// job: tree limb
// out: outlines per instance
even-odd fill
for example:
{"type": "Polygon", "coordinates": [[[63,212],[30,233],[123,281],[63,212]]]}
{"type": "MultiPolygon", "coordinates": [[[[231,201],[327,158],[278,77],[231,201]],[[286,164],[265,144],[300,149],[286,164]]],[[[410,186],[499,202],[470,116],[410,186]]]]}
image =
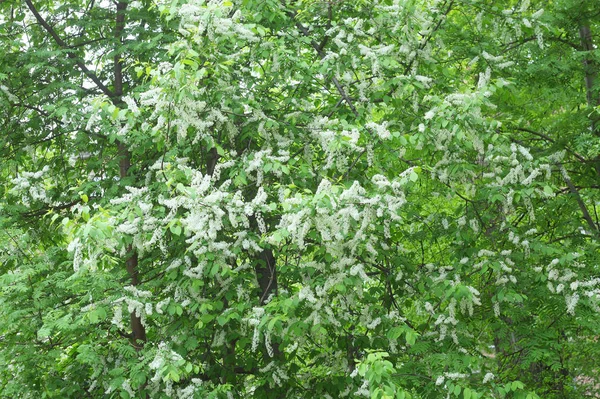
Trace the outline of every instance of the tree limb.
{"type": "Polygon", "coordinates": [[[583,216],[591,230],[591,233],[597,238],[599,238],[600,234],[598,226],[594,222],[579,192],[575,186],[570,179],[563,165],[559,164],[560,169],[564,179],[568,187],[570,192],[574,195],[579,207],[582,212],[583,216]]]}
{"type": "Polygon", "coordinates": [[[34,16],[37,21],[63,50],[68,50],[67,55],[70,59],[74,60],[79,69],[90,79],[91,79],[102,92],[109,97],[112,98],[116,95],[106,86],[102,82],[95,73],[88,69],[82,60],[78,59],[76,55],[70,51],[70,46],[65,43],[57,33],[40,14],[37,9],[33,4],[31,0],[25,0],[27,6],[34,16]]]}

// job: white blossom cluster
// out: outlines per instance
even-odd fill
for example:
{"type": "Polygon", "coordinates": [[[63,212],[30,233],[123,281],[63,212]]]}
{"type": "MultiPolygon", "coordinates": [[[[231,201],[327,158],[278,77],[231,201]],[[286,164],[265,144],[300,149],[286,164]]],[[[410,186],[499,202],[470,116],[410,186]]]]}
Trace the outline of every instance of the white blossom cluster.
{"type": "Polygon", "coordinates": [[[36,172],[30,172],[24,171],[20,172],[18,177],[13,178],[11,182],[13,186],[10,190],[10,193],[14,195],[19,195],[23,205],[29,206],[32,202],[39,201],[45,203],[51,202],[47,197],[47,187],[44,182],[44,176],[48,174],[50,168],[46,165],[40,170],[36,172]]]}

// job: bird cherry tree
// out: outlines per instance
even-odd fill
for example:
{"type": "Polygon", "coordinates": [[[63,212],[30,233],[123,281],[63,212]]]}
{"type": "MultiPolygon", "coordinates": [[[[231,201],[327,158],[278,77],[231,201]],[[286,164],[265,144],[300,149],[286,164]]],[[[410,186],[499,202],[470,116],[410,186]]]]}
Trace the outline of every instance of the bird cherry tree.
{"type": "Polygon", "coordinates": [[[2,136],[1,268],[0,325],[0,397],[243,398],[583,398],[595,394],[599,336],[598,221],[599,136],[596,38],[600,20],[594,6],[574,1],[365,0],[105,1],[6,0],[0,3],[2,136]]]}

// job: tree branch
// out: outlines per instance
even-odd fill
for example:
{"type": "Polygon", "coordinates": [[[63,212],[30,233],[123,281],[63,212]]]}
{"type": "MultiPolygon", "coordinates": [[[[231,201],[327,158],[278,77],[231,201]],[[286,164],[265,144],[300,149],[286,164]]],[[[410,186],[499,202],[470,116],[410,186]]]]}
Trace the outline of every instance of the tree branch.
{"type": "Polygon", "coordinates": [[[25,0],[27,6],[38,22],[48,33],[51,36],[61,49],[67,50],[67,55],[70,59],[74,60],[79,69],[90,79],[91,79],[102,92],[112,99],[116,95],[109,88],[105,86],[95,73],[88,69],[84,62],[79,59],[74,53],[70,51],[70,46],[65,43],[56,32],[39,13],[37,9],[33,4],[31,0],[25,0]]]}
{"type": "MultiPolygon", "coordinates": [[[[553,144],[556,144],[556,140],[544,133],[539,132],[528,128],[522,127],[513,127],[514,130],[520,131],[532,134],[545,140],[553,144]]],[[[590,162],[582,156],[581,155],[565,146],[565,150],[570,153],[576,158],[580,161],[585,163],[590,162]]]]}
{"type": "Polygon", "coordinates": [[[559,163],[559,167],[570,192],[574,195],[579,207],[582,212],[583,216],[591,230],[591,233],[598,239],[600,235],[598,226],[594,222],[579,192],[568,176],[567,172],[563,165],[559,163]]]}

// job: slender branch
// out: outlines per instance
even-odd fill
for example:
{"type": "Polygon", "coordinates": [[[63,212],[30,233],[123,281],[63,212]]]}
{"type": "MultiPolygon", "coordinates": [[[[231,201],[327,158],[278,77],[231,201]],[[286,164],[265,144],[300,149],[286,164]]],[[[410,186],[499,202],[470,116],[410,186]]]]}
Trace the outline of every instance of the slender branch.
{"type": "MultiPolygon", "coordinates": [[[[82,200],[72,201],[72,202],[54,206],[51,206],[36,210],[34,210],[21,214],[23,217],[27,217],[29,218],[42,216],[46,214],[51,211],[57,211],[61,210],[68,209],[81,202],[82,200]]],[[[93,197],[89,198],[92,199],[93,197]]]]}
{"type": "MultiPolygon", "coordinates": [[[[27,104],[24,102],[17,103],[10,103],[11,106],[16,107],[22,107],[36,112],[42,116],[49,119],[55,123],[60,126],[64,126],[66,124],[59,119],[51,115],[47,112],[39,107],[27,104]]],[[[63,131],[63,132],[54,134],[53,136],[46,137],[37,141],[26,143],[29,145],[34,145],[42,143],[53,140],[53,139],[64,135],[74,131],[63,131]]],[[[83,129],[77,127],[77,131],[81,131],[89,135],[103,140],[107,140],[107,137],[97,133],[83,129]]]]}
{"type": "MultiPolygon", "coordinates": [[[[70,59],[74,60],[79,69],[90,79],[91,79],[102,92],[109,97],[112,98],[116,95],[106,86],[102,82],[95,73],[88,69],[84,62],[77,57],[73,52],[67,51],[67,55],[70,59]]],[[[47,32],[61,48],[65,50],[70,50],[70,46],[65,43],[57,33],[40,14],[37,9],[33,4],[31,0],[25,0],[27,6],[38,22],[47,32]]]]}
{"type": "Polygon", "coordinates": [[[68,44],[68,48],[73,49],[89,45],[95,43],[100,42],[106,40],[105,36],[100,38],[91,40],[75,44],[69,45],[68,44]]]}
{"type": "Polygon", "coordinates": [[[352,170],[356,165],[358,161],[367,150],[365,147],[357,156],[356,156],[352,163],[348,168],[344,174],[342,178],[345,179],[347,179],[349,175],[352,170]]]}
{"type": "MultiPolygon", "coordinates": [[[[360,116],[352,101],[345,91],[343,87],[335,76],[331,78],[331,80],[339,93],[350,108],[355,116],[360,116]]],[[[319,45],[314,39],[310,39],[310,43],[313,48],[321,59],[325,58],[326,55],[323,50],[327,42],[327,37],[325,37],[319,45]]],[[[291,11],[286,11],[286,15],[295,21],[296,26],[305,37],[310,38],[310,33],[309,29],[300,22],[296,20],[296,14],[291,11]]]]}
{"type": "MultiPolygon", "coordinates": [[[[527,43],[538,39],[536,36],[531,36],[517,40],[511,42],[506,44],[506,48],[500,52],[500,55],[504,54],[517,48],[527,43]]],[[[544,40],[549,41],[557,42],[565,44],[577,51],[581,51],[581,49],[578,45],[571,42],[559,36],[554,37],[550,36],[548,37],[544,36],[544,40]]]]}
{"type": "MultiPolygon", "coordinates": [[[[556,140],[544,133],[539,132],[528,128],[522,127],[513,127],[514,130],[520,131],[532,134],[545,140],[553,144],[556,144],[556,140]]],[[[564,146],[565,150],[570,153],[578,159],[579,161],[583,162],[587,162],[589,161],[576,152],[572,150],[567,146],[564,146]]]]}
{"type": "Polygon", "coordinates": [[[5,230],[5,234],[11,239],[20,253],[31,263],[33,263],[33,261],[31,257],[22,249],[19,243],[8,231],[9,230],[5,230]]]}
{"type": "Polygon", "coordinates": [[[562,173],[564,179],[568,187],[570,192],[574,195],[583,216],[592,232],[596,238],[600,238],[600,232],[598,226],[594,222],[579,192],[568,176],[567,172],[563,165],[559,164],[560,169],[562,173]]]}

